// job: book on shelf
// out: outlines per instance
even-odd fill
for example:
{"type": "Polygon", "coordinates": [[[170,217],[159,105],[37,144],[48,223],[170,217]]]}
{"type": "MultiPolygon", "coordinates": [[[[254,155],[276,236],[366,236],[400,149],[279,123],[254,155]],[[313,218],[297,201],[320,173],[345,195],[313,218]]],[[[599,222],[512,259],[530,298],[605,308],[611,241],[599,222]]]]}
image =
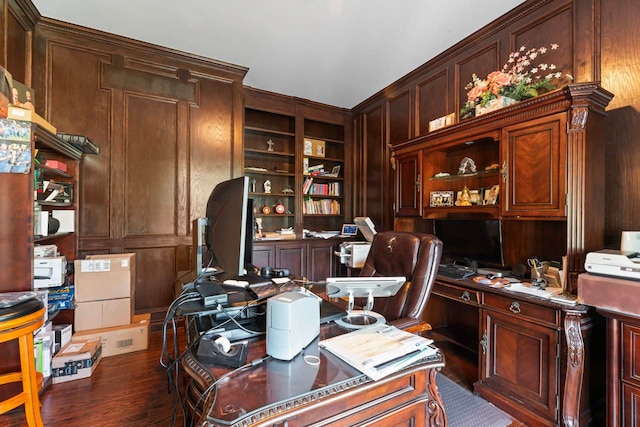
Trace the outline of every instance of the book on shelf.
{"type": "Polygon", "coordinates": [[[307,177],[304,182],[303,185],[303,194],[308,194],[309,191],[313,181],[313,178],[311,177],[307,177]]]}
{"type": "Polygon", "coordinates": [[[341,335],[319,341],[319,346],[329,351],[374,380],[377,380],[402,369],[411,364],[430,356],[436,356],[439,351],[433,344],[433,340],[411,333],[390,325],[383,324],[369,326],[341,335]]]}
{"type": "Polygon", "coordinates": [[[341,212],[340,202],[336,200],[330,199],[325,199],[315,200],[310,198],[304,199],[303,208],[303,214],[316,214],[335,215],[339,215],[341,212]]]}

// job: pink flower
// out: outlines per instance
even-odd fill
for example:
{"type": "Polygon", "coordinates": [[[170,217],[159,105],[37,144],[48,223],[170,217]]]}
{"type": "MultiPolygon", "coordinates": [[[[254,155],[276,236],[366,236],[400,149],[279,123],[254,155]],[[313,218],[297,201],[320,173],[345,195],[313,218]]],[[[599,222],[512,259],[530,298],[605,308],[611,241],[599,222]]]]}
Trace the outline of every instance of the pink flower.
{"type": "Polygon", "coordinates": [[[474,86],[467,94],[468,100],[473,102],[476,98],[480,98],[485,91],[485,88],[480,86],[474,86]]]}

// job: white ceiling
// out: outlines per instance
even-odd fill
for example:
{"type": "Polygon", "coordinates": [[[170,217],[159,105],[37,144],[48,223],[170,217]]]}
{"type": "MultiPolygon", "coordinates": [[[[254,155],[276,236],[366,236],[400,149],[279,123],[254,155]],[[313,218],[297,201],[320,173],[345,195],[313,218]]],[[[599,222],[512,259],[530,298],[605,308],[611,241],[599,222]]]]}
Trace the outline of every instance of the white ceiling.
{"type": "Polygon", "coordinates": [[[244,85],[350,109],[524,1],[522,0],[484,0],[480,2],[464,0],[307,0],[31,0],[43,16],[108,32],[249,68],[244,85]]]}

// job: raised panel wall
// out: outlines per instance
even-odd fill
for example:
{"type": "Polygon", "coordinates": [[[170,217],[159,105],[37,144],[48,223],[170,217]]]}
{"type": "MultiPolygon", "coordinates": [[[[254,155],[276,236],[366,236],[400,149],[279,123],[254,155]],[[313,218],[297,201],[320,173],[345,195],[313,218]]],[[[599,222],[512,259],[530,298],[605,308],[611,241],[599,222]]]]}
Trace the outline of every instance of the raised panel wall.
{"type": "Polygon", "coordinates": [[[82,166],[83,186],[79,189],[82,202],[79,221],[79,254],[135,252],[137,257],[136,308],[138,312],[152,312],[157,322],[174,297],[173,285],[177,272],[193,268],[191,219],[204,216],[209,193],[217,183],[242,174],[242,120],[242,80],[246,69],[210,60],[193,59],[179,53],[117,36],[44,19],[36,28],[34,66],[40,70],[33,84],[49,120],[62,131],[86,135],[101,149],[100,155],[92,157],[82,166]]]}

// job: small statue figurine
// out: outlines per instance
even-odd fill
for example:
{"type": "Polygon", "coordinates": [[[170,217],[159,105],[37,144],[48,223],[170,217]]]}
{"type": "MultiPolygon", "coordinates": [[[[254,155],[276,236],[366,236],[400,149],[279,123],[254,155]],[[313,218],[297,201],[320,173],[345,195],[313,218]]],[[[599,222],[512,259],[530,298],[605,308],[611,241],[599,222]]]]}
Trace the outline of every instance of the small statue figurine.
{"type": "Polygon", "coordinates": [[[464,187],[460,194],[460,196],[457,201],[456,199],[455,205],[458,206],[470,206],[472,205],[471,200],[471,196],[470,191],[465,185],[464,187]]]}
{"type": "Polygon", "coordinates": [[[265,194],[266,193],[271,193],[271,182],[270,180],[266,180],[263,185],[265,194]]]}
{"type": "Polygon", "coordinates": [[[267,150],[267,151],[271,151],[270,152],[274,151],[273,146],[274,146],[274,142],[270,139],[266,142],[268,147],[267,150]]]}
{"type": "Polygon", "coordinates": [[[263,236],[262,232],[263,228],[262,222],[262,218],[256,218],[255,221],[256,223],[255,238],[262,238],[263,236]]]}

